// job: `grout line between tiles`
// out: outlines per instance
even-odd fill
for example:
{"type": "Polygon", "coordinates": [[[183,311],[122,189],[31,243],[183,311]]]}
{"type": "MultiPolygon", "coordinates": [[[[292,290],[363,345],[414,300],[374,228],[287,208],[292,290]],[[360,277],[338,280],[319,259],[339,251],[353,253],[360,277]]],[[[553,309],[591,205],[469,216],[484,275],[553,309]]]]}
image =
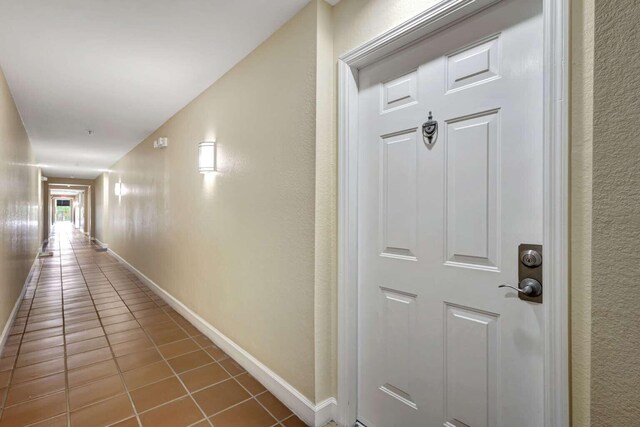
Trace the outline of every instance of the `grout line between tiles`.
{"type": "MultiPolygon", "coordinates": [[[[109,350],[112,356],[112,359],[116,365],[120,379],[124,387],[127,397],[128,397],[133,410],[134,414],[139,426],[142,426],[142,424],[133,400],[124,378],[123,374],[120,369],[110,341],[104,329],[104,325],[101,317],[95,304],[91,290],[87,283],[84,271],[80,268],[81,273],[86,285],[95,311],[98,316],[98,320],[100,324],[103,331],[105,337],[108,343],[109,350]]],[[[109,284],[113,289],[113,286],[109,280],[109,284]]],[[[103,275],[105,273],[100,269],[103,275]]],[[[120,420],[115,423],[119,422],[125,420],[120,420]]],[[[77,261],[77,254],[76,259],[77,261]]],[[[74,253],[75,256],[75,250],[74,253]]]]}
{"type": "MultiPolygon", "coordinates": [[[[205,420],[213,427],[213,424],[208,418],[204,410],[200,406],[173,367],[168,363],[168,359],[161,353],[157,345],[150,335],[146,330],[140,323],[134,313],[133,313],[127,305],[127,309],[134,318],[139,325],[143,332],[147,337],[153,345],[153,347],[158,353],[162,359],[164,361],[185,390],[188,396],[193,402],[201,413],[205,420]]],[[[176,324],[180,329],[184,331],[176,321],[164,311],[164,309],[156,304],[165,314],[171,318],[172,322],[176,324]]],[[[122,299],[118,290],[114,288],[120,297],[122,299]]],[[[106,278],[110,281],[108,277],[106,278]]],[[[181,399],[184,395],[180,397],[181,399]]],[[[169,403],[166,402],[162,404],[169,403]]],[[[158,407],[163,405],[159,405],[158,407]]]]}

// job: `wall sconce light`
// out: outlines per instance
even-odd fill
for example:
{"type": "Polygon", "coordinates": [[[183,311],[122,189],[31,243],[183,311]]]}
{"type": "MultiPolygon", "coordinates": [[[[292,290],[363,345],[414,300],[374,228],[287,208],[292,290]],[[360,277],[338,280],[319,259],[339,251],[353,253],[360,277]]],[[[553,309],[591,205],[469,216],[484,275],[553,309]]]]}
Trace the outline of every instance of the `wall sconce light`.
{"type": "Polygon", "coordinates": [[[120,181],[115,183],[114,191],[115,195],[116,196],[120,197],[122,194],[122,182],[120,181]]]}
{"type": "Polygon", "coordinates": [[[217,170],[216,165],[216,142],[207,141],[199,143],[198,149],[199,155],[199,172],[204,174],[205,173],[214,172],[217,170]]]}

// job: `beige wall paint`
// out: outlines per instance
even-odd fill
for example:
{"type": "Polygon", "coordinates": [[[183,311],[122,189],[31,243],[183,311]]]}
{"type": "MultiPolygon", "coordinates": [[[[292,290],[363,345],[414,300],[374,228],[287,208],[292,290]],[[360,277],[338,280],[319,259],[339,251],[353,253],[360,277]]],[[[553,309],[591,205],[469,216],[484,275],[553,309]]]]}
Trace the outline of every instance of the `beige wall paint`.
{"type": "Polygon", "coordinates": [[[335,80],[333,53],[333,24],[332,7],[323,0],[317,2],[317,39],[316,106],[316,124],[315,201],[315,341],[316,357],[315,366],[316,388],[316,402],[336,395],[337,367],[337,303],[336,299],[337,267],[337,199],[336,195],[337,181],[337,149],[334,138],[335,116],[334,100],[335,80]]]}
{"type": "Polygon", "coordinates": [[[640,6],[637,0],[623,0],[613,1],[595,0],[594,23],[593,134],[595,138],[593,147],[592,310],[591,371],[591,422],[594,427],[637,425],[640,419],[640,403],[638,399],[640,388],[640,318],[636,296],[640,274],[640,172],[640,59],[640,6]]]}
{"type": "MultiPolygon", "coordinates": [[[[327,298],[315,281],[316,251],[315,236],[326,232],[315,228],[316,182],[316,87],[318,4],[312,2],[236,66],[114,165],[108,175],[106,229],[97,232],[112,249],[312,400],[316,398],[315,359],[325,356],[323,352],[316,354],[315,329],[326,335],[325,319],[315,319],[316,296],[327,298]],[[203,175],[197,171],[197,143],[215,139],[218,143],[218,173],[203,175]],[[152,142],[160,136],[168,137],[169,148],[152,149],[152,142]],[[122,197],[114,196],[113,185],[121,178],[124,190],[122,197]]],[[[318,386],[319,393],[326,396],[329,385],[318,386]]],[[[323,362],[321,372],[331,367],[323,362]]]]}
{"type": "Polygon", "coordinates": [[[108,195],[109,189],[109,173],[101,173],[94,182],[93,190],[94,189],[94,236],[100,243],[109,245],[106,240],[106,236],[108,233],[108,225],[109,199],[108,195]]]}
{"type": "Polygon", "coordinates": [[[592,188],[593,104],[593,14],[594,0],[572,0],[571,29],[571,212],[571,318],[571,360],[572,426],[577,427],[586,427],[591,425],[590,409],[591,395],[591,302],[592,188]]]}
{"type": "Polygon", "coordinates": [[[35,164],[29,139],[6,82],[4,75],[0,69],[0,279],[0,333],[4,328],[29,273],[39,246],[39,237],[40,171],[35,164]]]}
{"type": "Polygon", "coordinates": [[[334,28],[334,48],[335,58],[363,44],[378,35],[398,25],[439,2],[441,0],[342,0],[333,8],[334,28]]]}

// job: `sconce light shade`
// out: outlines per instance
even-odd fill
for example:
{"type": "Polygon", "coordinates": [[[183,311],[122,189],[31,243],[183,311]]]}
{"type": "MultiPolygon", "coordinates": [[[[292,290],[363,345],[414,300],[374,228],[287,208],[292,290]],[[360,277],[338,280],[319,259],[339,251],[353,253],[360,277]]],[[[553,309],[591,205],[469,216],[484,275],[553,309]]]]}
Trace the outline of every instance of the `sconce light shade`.
{"type": "Polygon", "coordinates": [[[203,173],[216,172],[216,143],[208,141],[199,143],[199,172],[203,173]]]}
{"type": "Polygon", "coordinates": [[[118,197],[122,195],[122,183],[120,182],[116,182],[115,185],[114,190],[115,196],[119,196],[118,197]]]}

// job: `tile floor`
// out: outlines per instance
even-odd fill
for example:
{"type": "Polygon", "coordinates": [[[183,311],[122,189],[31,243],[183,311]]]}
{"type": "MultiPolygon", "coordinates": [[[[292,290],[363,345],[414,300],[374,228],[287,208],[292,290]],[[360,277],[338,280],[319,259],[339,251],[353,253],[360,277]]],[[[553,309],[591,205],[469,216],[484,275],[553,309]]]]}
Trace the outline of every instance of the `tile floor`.
{"type": "Polygon", "coordinates": [[[87,238],[67,224],[59,224],[48,248],[55,253],[52,258],[42,258],[28,287],[6,345],[0,356],[0,427],[39,426],[145,426],[284,427],[305,426],[302,422],[239,365],[213,344],[187,321],[168,306],[131,273],[106,252],[97,252],[87,238]]]}

